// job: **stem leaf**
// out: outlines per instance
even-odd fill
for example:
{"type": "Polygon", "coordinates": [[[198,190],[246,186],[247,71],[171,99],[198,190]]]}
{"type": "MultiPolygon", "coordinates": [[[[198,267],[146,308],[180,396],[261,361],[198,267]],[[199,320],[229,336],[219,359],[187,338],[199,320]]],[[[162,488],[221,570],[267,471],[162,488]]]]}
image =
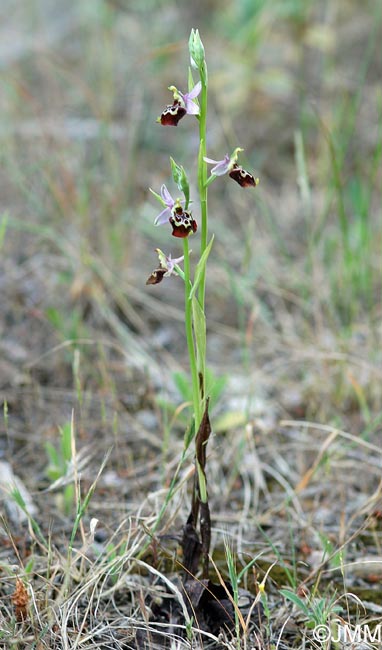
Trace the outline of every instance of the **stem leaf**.
{"type": "Polygon", "coordinates": [[[192,299],[192,307],[194,330],[196,347],[197,365],[198,373],[201,373],[204,378],[204,376],[206,353],[206,321],[204,312],[198,300],[195,295],[192,299]]]}
{"type": "Polygon", "coordinates": [[[208,257],[211,251],[214,239],[214,235],[213,234],[209,243],[205,249],[197,265],[195,270],[195,274],[193,286],[190,292],[190,299],[192,299],[198,287],[205,270],[208,257]]]}

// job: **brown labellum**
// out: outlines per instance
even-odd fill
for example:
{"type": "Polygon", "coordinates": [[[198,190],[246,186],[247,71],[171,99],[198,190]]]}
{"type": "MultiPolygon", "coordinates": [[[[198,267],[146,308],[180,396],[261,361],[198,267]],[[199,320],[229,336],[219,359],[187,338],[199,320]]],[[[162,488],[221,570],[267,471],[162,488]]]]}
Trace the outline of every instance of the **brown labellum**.
{"type": "Polygon", "coordinates": [[[191,232],[195,233],[197,230],[197,225],[196,221],[192,217],[191,213],[184,211],[182,207],[176,207],[173,211],[172,215],[169,220],[170,223],[173,229],[172,236],[179,238],[184,238],[188,236],[191,232]]]}
{"type": "Polygon", "coordinates": [[[153,271],[150,275],[146,282],[146,285],[154,285],[160,283],[163,279],[163,278],[167,271],[167,269],[163,268],[158,268],[153,271]]]}
{"type": "Polygon", "coordinates": [[[162,113],[159,119],[161,124],[167,126],[177,126],[179,121],[186,115],[186,109],[180,104],[178,100],[175,100],[173,104],[166,107],[162,113]]]}
{"type": "Polygon", "coordinates": [[[232,169],[229,173],[229,176],[234,180],[242,187],[256,187],[257,181],[252,174],[251,174],[236,163],[235,162],[232,169]]]}

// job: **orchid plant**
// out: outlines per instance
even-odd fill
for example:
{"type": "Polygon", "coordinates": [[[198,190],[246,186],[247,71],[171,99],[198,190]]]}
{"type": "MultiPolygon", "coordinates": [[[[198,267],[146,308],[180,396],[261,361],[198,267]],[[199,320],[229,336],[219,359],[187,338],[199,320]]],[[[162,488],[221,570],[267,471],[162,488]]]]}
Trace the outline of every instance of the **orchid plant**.
{"type": "MultiPolygon", "coordinates": [[[[158,249],[159,265],[149,276],[146,284],[155,285],[172,276],[179,276],[184,283],[184,300],[185,326],[192,386],[192,423],[185,437],[185,450],[196,436],[200,428],[208,419],[208,396],[206,392],[206,328],[205,305],[206,270],[208,258],[212,248],[214,236],[209,237],[208,228],[208,191],[211,184],[219,177],[227,174],[243,188],[254,187],[258,184],[258,179],[238,165],[238,156],[244,150],[237,146],[231,155],[227,154],[220,161],[207,157],[207,116],[208,78],[204,47],[197,30],[192,29],[189,41],[189,51],[191,63],[188,78],[189,91],[185,94],[172,85],[168,88],[173,94],[173,103],[165,107],[157,121],[163,126],[177,126],[184,117],[189,116],[197,120],[199,131],[198,172],[199,214],[200,229],[190,209],[190,184],[184,167],[170,158],[172,177],[182,197],[174,197],[164,184],[160,189],[160,193],[150,190],[163,208],[155,218],[154,226],[172,226],[172,236],[183,241],[183,254],[175,259],[158,249]],[[192,278],[190,260],[189,237],[198,236],[200,231],[200,250],[192,278]],[[193,76],[195,70],[200,79],[195,84],[193,76]],[[208,164],[214,165],[209,176],[208,164]],[[179,267],[183,261],[183,270],[179,267]]],[[[198,481],[198,496],[201,504],[208,502],[205,475],[197,456],[196,464],[198,481]]],[[[193,206],[198,203],[193,201],[193,206]]]]}

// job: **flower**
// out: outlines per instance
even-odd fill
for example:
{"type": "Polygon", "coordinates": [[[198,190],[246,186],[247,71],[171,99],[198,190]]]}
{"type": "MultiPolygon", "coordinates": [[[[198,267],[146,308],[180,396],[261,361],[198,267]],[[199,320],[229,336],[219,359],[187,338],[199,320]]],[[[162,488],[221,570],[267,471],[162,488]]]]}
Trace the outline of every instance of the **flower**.
{"type": "Polygon", "coordinates": [[[179,273],[175,270],[175,266],[184,260],[184,256],[172,259],[171,253],[167,256],[158,248],[156,249],[159,259],[160,268],[155,269],[150,275],[146,282],[147,285],[151,285],[160,283],[164,277],[168,277],[173,274],[178,275],[179,273]]]}
{"type": "Polygon", "coordinates": [[[182,206],[183,201],[178,198],[175,201],[166,187],[163,183],[159,195],[151,190],[151,191],[156,197],[165,207],[156,217],[153,224],[157,226],[163,225],[169,222],[173,228],[172,235],[178,238],[183,238],[188,236],[191,232],[195,233],[197,230],[197,223],[193,218],[191,213],[184,210],[182,206]]]}
{"type": "Polygon", "coordinates": [[[227,153],[223,159],[219,161],[204,157],[204,161],[210,164],[215,164],[211,171],[211,175],[216,176],[221,176],[228,173],[230,177],[243,187],[248,187],[252,186],[254,187],[259,184],[259,179],[254,177],[251,173],[245,170],[239,165],[237,163],[238,153],[244,150],[240,148],[236,148],[230,157],[227,153]]]}
{"type": "Polygon", "coordinates": [[[160,195],[162,204],[166,206],[156,217],[154,223],[157,226],[166,224],[170,219],[173,209],[175,205],[181,205],[178,198],[176,202],[172,197],[166,186],[164,184],[161,186],[160,195]]]}
{"type": "Polygon", "coordinates": [[[194,100],[201,92],[201,82],[198,82],[191,91],[187,93],[183,93],[174,86],[170,86],[169,88],[173,93],[174,101],[173,99],[173,104],[166,107],[157,121],[166,126],[177,126],[179,121],[187,114],[194,115],[199,115],[199,107],[194,100]]]}
{"type": "Polygon", "coordinates": [[[183,238],[187,237],[191,232],[195,233],[197,230],[197,223],[193,218],[191,213],[184,211],[180,205],[173,208],[171,216],[169,220],[173,228],[172,235],[178,238],[183,238]]]}

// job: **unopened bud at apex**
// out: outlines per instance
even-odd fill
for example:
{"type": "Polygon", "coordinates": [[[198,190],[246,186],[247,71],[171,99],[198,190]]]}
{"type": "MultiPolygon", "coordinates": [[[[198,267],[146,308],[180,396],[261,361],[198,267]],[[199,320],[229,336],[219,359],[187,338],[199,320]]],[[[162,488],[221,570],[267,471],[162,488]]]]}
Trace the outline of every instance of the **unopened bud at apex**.
{"type": "Polygon", "coordinates": [[[196,69],[200,70],[205,60],[205,52],[203,44],[200,38],[199,31],[198,29],[192,29],[189,40],[189,50],[192,68],[193,67],[196,69]]]}

